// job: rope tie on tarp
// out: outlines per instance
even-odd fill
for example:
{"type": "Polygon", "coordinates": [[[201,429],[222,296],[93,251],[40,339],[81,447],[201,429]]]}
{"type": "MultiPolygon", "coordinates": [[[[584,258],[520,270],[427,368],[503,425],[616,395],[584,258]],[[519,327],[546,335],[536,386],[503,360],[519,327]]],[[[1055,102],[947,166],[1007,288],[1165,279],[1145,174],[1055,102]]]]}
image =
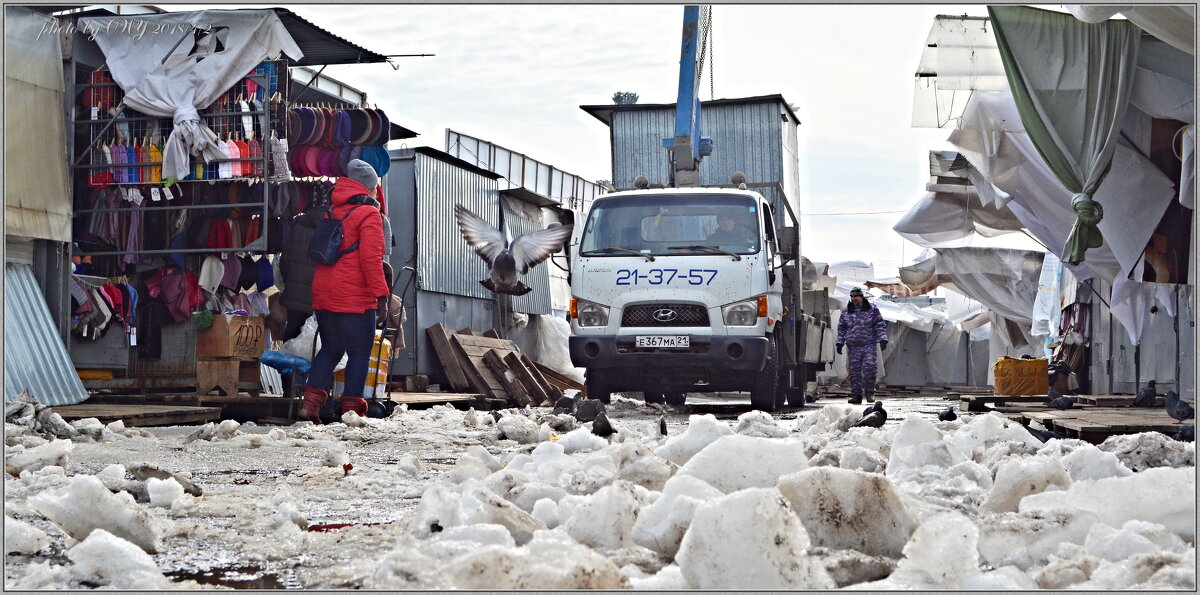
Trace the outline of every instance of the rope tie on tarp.
{"type": "Polygon", "coordinates": [[[1066,253],[1062,261],[1072,265],[1077,265],[1084,261],[1086,251],[1091,248],[1098,248],[1103,246],[1103,238],[1098,226],[1104,215],[1102,205],[1094,200],[1087,193],[1077,193],[1072,196],[1072,207],[1076,214],[1076,220],[1066,244],[1066,253]]]}

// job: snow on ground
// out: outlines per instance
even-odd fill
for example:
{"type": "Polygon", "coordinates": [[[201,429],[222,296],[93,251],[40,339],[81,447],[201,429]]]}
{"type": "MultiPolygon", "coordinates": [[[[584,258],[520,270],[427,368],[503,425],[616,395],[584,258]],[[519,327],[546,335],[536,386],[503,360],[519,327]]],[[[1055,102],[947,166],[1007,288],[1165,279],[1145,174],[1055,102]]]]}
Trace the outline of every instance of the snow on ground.
{"type": "Polygon", "coordinates": [[[715,415],[666,410],[668,436],[659,435],[660,409],[618,396],[606,411],[617,433],[606,439],[590,433],[591,423],[542,409],[468,413],[443,406],[321,426],[266,427],[229,421],[197,427],[130,428],[84,420],[66,425],[23,411],[25,425],[5,424],[5,588],[10,589],[149,589],[230,586],[397,589],[987,589],[1195,589],[1195,449],[1157,433],[1115,437],[1096,447],[1074,439],[1041,443],[1003,416],[962,414],[957,422],[933,422],[944,403],[930,399],[887,400],[888,421],[883,428],[852,428],[863,407],[823,401],[777,417],[758,412],[715,415]]]}

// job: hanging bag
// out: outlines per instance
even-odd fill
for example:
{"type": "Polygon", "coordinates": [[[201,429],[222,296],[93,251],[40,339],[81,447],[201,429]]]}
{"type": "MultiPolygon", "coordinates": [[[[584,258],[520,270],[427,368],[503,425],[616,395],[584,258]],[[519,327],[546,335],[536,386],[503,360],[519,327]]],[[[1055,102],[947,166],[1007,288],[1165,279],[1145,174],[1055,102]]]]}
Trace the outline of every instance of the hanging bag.
{"type": "Polygon", "coordinates": [[[309,259],[320,264],[332,265],[336,263],[342,255],[356,250],[360,242],[355,242],[344,251],[339,249],[344,236],[343,222],[359,205],[351,208],[344,216],[339,219],[334,218],[332,208],[328,210],[318,223],[307,250],[307,255],[309,259]]]}

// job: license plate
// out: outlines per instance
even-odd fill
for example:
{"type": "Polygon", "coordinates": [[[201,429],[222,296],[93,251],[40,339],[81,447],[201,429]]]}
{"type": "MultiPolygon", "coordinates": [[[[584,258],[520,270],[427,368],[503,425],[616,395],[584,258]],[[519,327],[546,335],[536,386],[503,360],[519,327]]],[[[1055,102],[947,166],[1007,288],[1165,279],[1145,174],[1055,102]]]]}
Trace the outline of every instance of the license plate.
{"type": "Polygon", "coordinates": [[[690,347],[690,336],[636,336],[636,346],[639,348],[678,348],[685,349],[690,347]]]}

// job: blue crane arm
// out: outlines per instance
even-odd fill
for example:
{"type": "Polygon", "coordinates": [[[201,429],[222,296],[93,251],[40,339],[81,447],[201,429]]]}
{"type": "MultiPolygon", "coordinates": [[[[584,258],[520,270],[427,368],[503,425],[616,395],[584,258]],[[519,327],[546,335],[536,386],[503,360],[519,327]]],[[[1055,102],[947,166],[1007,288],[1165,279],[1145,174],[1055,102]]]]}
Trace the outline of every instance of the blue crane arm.
{"type": "Polygon", "coordinates": [[[701,123],[701,105],[698,92],[699,67],[698,62],[699,26],[700,6],[689,5],[684,7],[684,19],[682,37],[678,93],[676,105],[675,137],[663,139],[663,145],[671,152],[672,174],[676,185],[697,186],[699,165],[702,157],[711,154],[713,146],[712,140],[702,136],[701,123]],[[680,176],[680,172],[690,172],[690,176],[680,176]]]}

